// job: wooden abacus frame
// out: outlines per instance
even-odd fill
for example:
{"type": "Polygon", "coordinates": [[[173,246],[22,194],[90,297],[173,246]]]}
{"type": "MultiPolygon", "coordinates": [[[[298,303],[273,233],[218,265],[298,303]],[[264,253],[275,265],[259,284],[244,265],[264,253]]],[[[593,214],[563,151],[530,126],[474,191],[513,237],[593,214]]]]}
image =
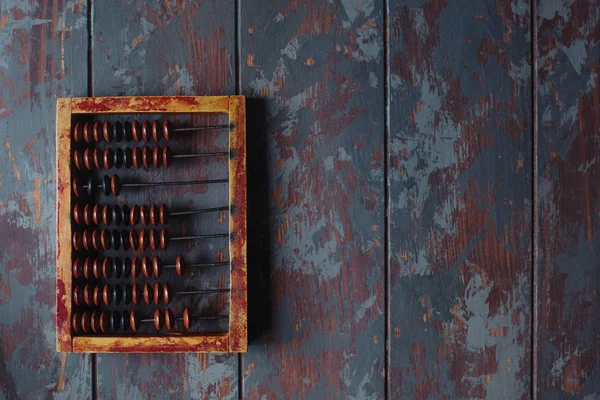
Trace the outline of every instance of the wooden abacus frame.
{"type": "Polygon", "coordinates": [[[58,98],[57,103],[56,148],[57,190],[57,256],[56,281],[57,299],[56,334],[57,352],[111,352],[134,353],[175,352],[245,352],[247,347],[247,279],[246,218],[247,202],[245,96],[210,96],[202,97],[180,96],[160,97],[107,97],[85,98],[58,98]],[[72,226],[71,222],[73,166],[71,147],[72,143],[72,119],[78,114],[148,114],[153,113],[228,113],[231,126],[229,137],[229,196],[230,214],[229,223],[230,276],[231,294],[228,332],[221,334],[180,334],[135,336],[127,335],[73,336],[71,328],[72,296],[72,226]]]}

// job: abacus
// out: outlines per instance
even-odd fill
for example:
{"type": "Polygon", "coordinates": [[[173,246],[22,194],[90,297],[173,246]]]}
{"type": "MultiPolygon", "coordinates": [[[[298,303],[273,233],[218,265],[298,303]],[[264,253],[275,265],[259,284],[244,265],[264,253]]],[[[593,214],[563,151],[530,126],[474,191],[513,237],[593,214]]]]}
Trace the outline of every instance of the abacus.
{"type": "Polygon", "coordinates": [[[246,352],[247,346],[246,174],[245,98],[241,96],[169,97],[145,97],[60,98],[57,102],[57,270],[57,350],[64,352],[246,352]]]}

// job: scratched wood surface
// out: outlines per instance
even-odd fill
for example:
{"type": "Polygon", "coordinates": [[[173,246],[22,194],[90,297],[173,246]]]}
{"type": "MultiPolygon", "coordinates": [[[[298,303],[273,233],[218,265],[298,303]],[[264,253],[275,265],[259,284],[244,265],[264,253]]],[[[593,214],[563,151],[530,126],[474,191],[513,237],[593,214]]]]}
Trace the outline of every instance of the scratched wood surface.
{"type": "Polygon", "coordinates": [[[600,394],[600,306],[599,302],[600,276],[599,262],[600,258],[600,194],[598,183],[600,176],[600,54],[598,47],[600,40],[600,4],[596,1],[561,1],[539,0],[537,17],[538,37],[538,69],[539,195],[539,261],[538,265],[539,309],[538,398],[598,398],[600,394]]]}
{"type": "Polygon", "coordinates": [[[86,64],[86,5],[73,1],[29,3],[2,1],[0,5],[0,140],[1,144],[0,169],[0,349],[2,356],[0,362],[0,399],[31,398],[87,398],[91,396],[91,372],[90,355],[62,354],[56,352],[55,331],[55,182],[55,97],[87,96],[87,74],[80,71],[80,66],[86,64]]]}
{"type": "MultiPolygon", "coordinates": [[[[178,2],[153,1],[149,2],[117,1],[110,7],[94,7],[92,75],[95,96],[121,95],[211,95],[232,94],[235,82],[234,10],[233,1],[203,2],[188,1],[178,2]]],[[[179,354],[163,355],[123,355],[107,354],[97,356],[97,389],[99,398],[237,398],[238,359],[236,355],[179,354]]],[[[161,170],[157,176],[140,175],[139,180],[181,180],[192,177],[197,179],[216,178],[204,174],[204,164],[198,161],[194,170],[187,169],[170,171],[161,170]]],[[[180,209],[190,208],[190,199],[205,200],[207,196],[199,192],[200,188],[184,186],[168,192],[180,209]]],[[[188,141],[175,141],[173,145],[180,146],[180,153],[200,148],[204,151],[222,151],[227,149],[227,135],[221,135],[226,148],[209,148],[220,144],[205,141],[197,134],[188,141]]],[[[157,191],[139,194],[138,203],[157,202],[157,191]]],[[[195,287],[202,287],[211,285],[203,279],[195,287]]],[[[216,207],[224,204],[201,203],[206,207],[216,207]]],[[[222,227],[227,233],[227,219],[222,227]]],[[[197,249],[208,245],[199,242],[197,249]]]]}
{"type": "Polygon", "coordinates": [[[390,398],[494,398],[513,399],[526,398],[530,395],[531,317],[531,171],[532,149],[531,116],[530,11],[526,2],[505,0],[465,1],[418,1],[392,0],[390,7],[390,114],[391,276],[390,398]]]}
{"type": "Polygon", "coordinates": [[[261,274],[264,279],[259,287],[272,298],[260,311],[249,309],[249,320],[266,328],[244,357],[244,396],[251,399],[272,398],[381,398],[384,394],[384,176],[383,172],[384,116],[384,28],[382,2],[356,1],[242,1],[241,39],[241,84],[244,95],[258,100],[247,111],[256,118],[249,122],[249,165],[263,164],[264,175],[249,173],[259,187],[249,184],[249,198],[262,195],[261,204],[251,203],[248,240],[250,285],[252,291],[252,273],[261,274]],[[253,235],[253,221],[257,221],[262,230],[253,235]],[[265,119],[261,122],[256,114],[261,112],[265,119]],[[268,220],[267,224],[258,222],[259,218],[268,220]]]}

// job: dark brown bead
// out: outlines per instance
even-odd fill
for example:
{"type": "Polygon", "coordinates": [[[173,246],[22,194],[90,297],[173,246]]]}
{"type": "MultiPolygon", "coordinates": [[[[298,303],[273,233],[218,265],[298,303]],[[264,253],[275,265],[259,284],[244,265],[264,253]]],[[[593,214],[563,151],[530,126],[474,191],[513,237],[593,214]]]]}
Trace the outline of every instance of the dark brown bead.
{"type": "Polygon", "coordinates": [[[167,204],[162,204],[160,208],[159,214],[160,216],[160,222],[164,225],[166,225],[168,222],[169,218],[169,214],[168,207],[165,205],[167,204]]]}
{"type": "Polygon", "coordinates": [[[113,195],[117,196],[120,194],[121,190],[121,183],[119,178],[117,175],[113,175],[110,180],[111,186],[111,188],[113,195]]]}
{"type": "Polygon", "coordinates": [[[139,220],[139,216],[140,210],[139,206],[134,204],[130,209],[129,216],[130,224],[133,226],[138,224],[139,220]]]}
{"type": "Polygon", "coordinates": [[[165,146],[162,151],[162,160],[163,164],[167,167],[171,166],[173,158],[173,154],[169,146],[165,146]]]}
{"type": "Polygon", "coordinates": [[[158,211],[158,207],[154,204],[153,203],[150,207],[149,214],[152,225],[158,225],[160,221],[158,211]]]}
{"type": "Polygon", "coordinates": [[[106,205],[102,208],[102,220],[105,225],[110,225],[110,224],[112,221],[112,209],[110,206],[106,205]]]}
{"type": "Polygon", "coordinates": [[[139,209],[140,221],[143,223],[141,224],[147,225],[150,223],[149,212],[148,207],[145,205],[141,205],[139,209]]]}
{"type": "Polygon", "coordinates": [[[102,294],[102,290],[101,285],[97,285],[94,287],[93,294],[93,302],[95,306],[100,306],[101,302],[102,294]]]}
{"type": "Polygon", "coordinates": [[[96,121],[93,126],[93,129],[94,141],[97,143],[102,141],[103,137],[102,138],[103,132],[103,128],[101,123],[97,121],[96,121]]]}
{"type": "Polygon", "coordinates": [[[100,314],[99,312],[94,310],[91,315],[90,320],[90,324],[91,328],[94,333],[98,333],[100,331],[99,322],[99,318],[100,314]]]}
{"type": "Polygon", "coordinates": [[[134,278],[135,278],[139,275],[141,268],[141,262],[139,258],[138,257],[134,257],[131,262],[131,273],[134,278]]]}
{"type": "Polygon", "coordinates": [[[154,314],[154,325],[156,329],[160,331],[162,327],[164,322],[164,318],[162,313],[161,310],[157,309],[154,314]]]}
{"type": "Polygon", "coordinates": [[[146,141],[147,142],[151,140],[152,138],[152,126],[150,122],[146,120],[142,124],[142,136],[145,142],[146,141]]]}
{"type": "Polygon", "coordinates": [[[110,249],[111,245],[111,236],[109,231],[105,229],[102,229],[100,235],[100,243],[103,249],[106,250],[110,249]]]}
{"type": "Polygon", "coordinates": [[[85,167],[83,159],[83,152],[80,150],[75,149],[73,153],[73,160],[75,165],[78,170],[82,170],[85,167]]]}
{"type": "Polygon", "coordinates": [[[140,149],[141,148],[135,147],[133,148],[132,149],[132,165],[136,168],[140,168],[142,165],[142,153],[140,149]]]}
{"type": "Polygon", "coordinates": [[[192,319],[188,308],[185,308],[183,314],[183,321],[185,328],[189,330],[191,327],[191,325],[192,319]]]}
{"type": "Polygon", "coordinates": [[[83,305],[84,300],[83,297],[83,291],[81,287],[77,285],[76,285],[73,290],[73,300],[74,304],[78,306],[83,305]]]}
{"type": "Polygon", "coordinates": [[[160,235],[160,245],[162,249],[166,249],[168,245],[168,235],[166,227],[165,229],[162,229],[160,235]]]}
{"type": "Polygon", "coordinates": [[[153,153],[153,163],[155,167],[160,167],[162,159],[162,153],[161,148],[157,146],[157,147],[154,148],[153,153]]]}
{"type": "Polygon", "coordinates": [[[139,329],[140,321],[140,320],[136,312],[132,310],[130,314],[130,325],[133,331],[137,331],[139,329]]]}
{"type": "Polygon", "coordinates": [[[129,234],[129,240],[130,246],[133,250],[137,250],[139,247],[139,235],[136,231],[132,229],[129,234]]]}
{"type": "Polygon", "coordinates": [[[86,280],[87,279],[92,279],[93,274],[92,269],[93,260],[89,258],[86,258],[83,265],[83,274],[86,280]]]}
{"type": "Polygon", "coordinates": [[[83,139],[83,132],[84,128],[82,123],[76,123],[74,128],[73,131],[73,138],[74,142],[78,143],[82,141],[83,139]]]}
{"type": "Polygon", "coordinates": [[[76,224],[81,224],[83,221],[82,208],[80,205],[76,204],[73,208],[73,214],[72,212],[73,218],[76,224]]]}
{"type": "Polygon", "coordinates": [[[113,137],[113,128],[110,122],[109,123],[108,121],[103,124],[103,132],[104,140],[108,143],[110,143],[112,141],[113,137]]]}
{"type": "Polygon", "coordinates": [[[133,139],[137,142],[141,142],[142,138],[141,126],[139,122],[140,121],[134,120],[132,124],[131,131],[133,139]]]}
{"type": "Polygon", "coordinates": [[[102,292],[102,296],[104,304],[107,306],[111,304],[112,300],[112,289],[110,285],[104,285],[102,292]]]}
{"type": "Polygon", "coordinates": [[[73,248],[77,251],[79,251],[83,246],[82,239],[82,235],[80,232],[74,231],[72,236],[72,240],[73,248]]]}
{"type": "Polygon", "coordinates": [[[113,151],[110,149],[105,149],[103,153],[103,163],[105,168],[108,169],[112,168],[112,167],[114,163],[114,158],[113,151]]]}
{"type": "Polygon", "coordinates": [[[82,237],[83,247],[87,250],[91,250],[93,247],[92,240],[93,242],[92,236],[93,232],[91,229],[87,229],[83,232],[82,237]]]}
{"type": "Polygon", "coordinates": [[[154,256],[152,263],[154,276],[158,278],[159,277],[160,277],[162,270],[162,263],[159,257],[158,256],[154,256]]]}
{"type": "Polygon", "coordinates": [[[92,225],[94,221],[93,220],[93,206],[90,204],[86,204],[84,208],[84,214],[83,212],[84,221],[86,225],[92,225]]]}
{"type": "Polygon", "coordinates": [[[101,210],[101,206],[97,204],[93,206],[92,212],[92,216],[94,224],[100,224],[102,220],[101,210]]]}
{"type": "Polygon", "coordinates": [[[151,262],[149,257],[145,256],[142,259],[142,271],[144,275],[146,278],[150,278],[152,275],[152,262],[151,262]]]}
{"type": "Polygon", "coordinates": [[[176,262],[175,267],[176,271],[179,276],[183,276],[184,272],[186,268],[187,264],[185,260],[182,256],[178,256],[176,259],[176,262]]]}
{"type": "MultiPolygon", "coordinates": [[[[161,295],[161,288],[159,283],[155,283],[154,287],[153,288],[153,299],[156,305],[160,303],[161,295]]],[[[168,283],[163,284],[166,286],[167,284],[168,283]]]]}
{"type": "Polygon", "coordinates": [[[97,169],[101,169],[104,168],[103,159],[103,152],[100,148],[95,148],[93,152],[93,158],[94,164],[97,169]]]}
{"type": "Polygon", "coordinates": [[[73,276],[77,279],[81,278],[83,275],[83,262],[82,260],[78,258],[73,263],[72,269],[73,273],[73,276]]]}
{"type": "Polygon", "coordinates": [[[94,169],[93,150],[89,148],[85,149],[83,157],[84,163],[84,164],[88,170],[92,170],[94,169]]]}
{"type": "Polygon", "coordinates": [[[146,304],[151,304],[152,302],[152,290],[149,284],[147,283],[144,284],[143,292],[144,302],[145,300],[146,304]]]}
{"type": "Polygon", "coordinates": [[[161,139],[161,135],[162,131],[160,122],[157,120],[155,120],[152,125],[152,133],[153,139],[157,142],[161,139]]]}
{"type": "Polygon", "coordinates": [[[93,125],[90,121],[86,122],[84,126],[83,137],[87,143],[92,143],[94,138],[93,137],[93,125]]]}
{"type": "Polygon", "coordinates": [[[173,312],[169,309],[165,309],[164,312],[165,327],[169,330],[170,330],[174,329],[175,325],[175,318],[173,312]]]}
{"type": "Polygon", "coordinates": [[[135,282],[132,288],[132,300],[135,305],[139,305],[142,299],[142,290],[138,284],[136,283],[135,282]]]}
{"type": "Polygon", "coordinates": [[[100,279],[102,275],[102,263],[100,259],[99,258],[95,258],[93,262],[93,272],[94,276],[96,279],[100,279]]]}
{"type": "Polygon", "coordinates": [[[81,189],[82,189],[80,181],[76,176],[73,180],[72,185],[74,195],[78,198],[81,193],[81,189]]]}
{"type": "Polygon", "coordinates": [[[94,249],[99,250],[102,248],[101,239],[101,230],[99,229],[94,229],[92,232],[92,244],[94,248],[94,249]]]}
{"type": "Polygon", "coordinates": [[[90,316],[87,311],[86,311],[82,313],[81,318],[81,329],[83,333],[88,333],[90,330],[90,316]]]}
{"type": "Polygon", "coordinates": [[[144,146],[142,150],[142,160],[144,167],[149,168],[152,166],[152,151],[149,146],[144,146]]]}
{"type": "Polygon", "coordinates": [[[156,231],[157,230],[152,229],[150,230],[149,231],[149,241],[150,247],[154,250],[156,250],[158,248],[159,244],[158,235],[156,231]]]}
{"type": "Polygon", "coordinates": [[[84,296],[84,300],[85,302],[88,306],[92,306],[93,302],[93,290],[90,284],[86,284],[83,291],[84,296]]]}
{"type": "Polygon", "coordinates": [[[110,257],[105,257],[102,263],[102,275],[107,279],[111,277],[113,269],[113,259],[110,257]]]}
{"type": "Polygon", "coordinates": [[[79,313],[77,312],[75,312],[72,317],[72,328],[74,333],[79,333],[81,330],[81,317],[79,313]]]}
{"type": "Polygon", "coordinates": [[[166,304],[169,304],[172,298],[172,293],[168,284],[169,283],[164,283],[163,288],[163,298],[166,304]]]}
{"type": "Polygon", "coordinates": [[[101,313],[99,319],[99,327],[101,331],[101,332],[106,333],[109,329],[109,316],[107,312],[105,311],[101,313]]]}
{"type": "Polygon", "coordinates": [[[171,140],[173,136],[173,130],[171,125],[169,121],[167,120],[166,119],[163,123],[163,135],[167,141],[171,140]]]}
{"type": "Polygon", "coordinates": [[[142,229],[141,229],[139,233],[139,248],[142,250],[144,250],[148,248],[149,244],[148,237],[148,233],[146,230],[142,229]]]}

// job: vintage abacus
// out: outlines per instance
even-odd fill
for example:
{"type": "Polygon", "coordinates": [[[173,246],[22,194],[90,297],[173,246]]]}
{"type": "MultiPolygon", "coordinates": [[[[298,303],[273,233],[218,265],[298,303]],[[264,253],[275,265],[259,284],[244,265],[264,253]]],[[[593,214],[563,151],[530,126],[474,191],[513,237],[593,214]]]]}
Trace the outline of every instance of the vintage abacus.
{"type": "Polygon", "coordinates": [[[245,100],[243,96],[221,96],[179,97],[111,97],[58,99],[56,143],[57,153],[57,350],[64,352],[246,352],[247,346],[246,176],[245,100]]]}

